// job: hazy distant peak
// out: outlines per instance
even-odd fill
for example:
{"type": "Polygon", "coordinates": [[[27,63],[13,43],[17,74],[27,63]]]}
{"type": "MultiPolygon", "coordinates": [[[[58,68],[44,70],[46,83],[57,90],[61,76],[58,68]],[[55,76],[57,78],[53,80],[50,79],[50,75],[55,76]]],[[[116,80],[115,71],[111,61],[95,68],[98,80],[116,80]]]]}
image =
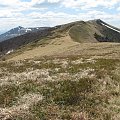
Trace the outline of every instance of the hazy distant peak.
{"type": "Polygon", "coordinates": [[[29,28],[25,28],[21,26],[20,26],[13,28],[5,33],[1,34],[0,37],[0,42],[8,39],[13,38],[18,36],[23,35],[27,33],[33,32],[37,32],[37,31],[46,29],[46,27],[42,27],[32,28],[27,27],[29,28]]]}

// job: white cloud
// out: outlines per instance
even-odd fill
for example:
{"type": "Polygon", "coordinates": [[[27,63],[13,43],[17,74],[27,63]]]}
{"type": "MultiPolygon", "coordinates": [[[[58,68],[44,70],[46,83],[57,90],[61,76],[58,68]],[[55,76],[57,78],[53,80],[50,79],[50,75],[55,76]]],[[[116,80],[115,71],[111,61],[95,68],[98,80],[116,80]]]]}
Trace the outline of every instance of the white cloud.
{"type": "Polygon", "coordinates": [[[78,20],[82,20],[97,19],[102,19],[114,25],[117,23],[119,23],[115,21],[120,21],[120,17],[119,10],[120,12],[120,7],[116,8],[115,9],[116,4],[118,7],[120,4],[120,0],[31,0],[30,2],[18,0],[0,0],[0,24],[1,28],[9,28],[21,25],[29,27],[30,26],[52,26],[78,20]],[[49,4],[57,5],[61,7],[57,8],[56,7],[56,11],[53,11],[50,7],[49,9],[49,4]],[[116,13],[112,13],[112,15],[109,11],[110,7],[111,8],[114,10],[118,10],[118,12],[116,13]],[[41,6],[42,3],[46,4],[46,7],[41,6]],[[104,9],[103,10],[99,10],[99,6],[100,6],[104,9]],[[105,13],[104,8],[108,8],[108,12],[107,10],[105,13]],[[71,13],[69,11],[70,9],[71,13]],[[75,10],[77,9],[78,11],[75,10]],[[71,9],[72,7],[72,11],[71,9]],[[82,13],[81,11],[82,9],[82,13]]]}
{"type": "Polygon", "coordinates": [[[31,2],[27,2],[32,6],[36,4],[40,4],[46,1],[44,0],[32,0],[31,2]]]}
{"type": "Polygon", "coordinates": [[[120,0],[32,0],[29,2],[22,2],[19,0],[0,0],[0,4],[1,6],[4,5],[2,6],[6,5],[4,6],[19,7],[17,6],[21,7],[19,6],[24,7],[28,7],[29,5],[29,7],[34,5],[43,3],[44,2],[53,3],[57,3],[61,4],[66,7],[81,8],[79,7],[90,8],[101,6],[110,8],[108,7],[112,7],[116,4],[120,3],[120,0]]]}
{"type": "Polygon", "coordinates": [[[1,12],[0,17],[1,18],[13,18],[16,17],[14,18],[19,17],[23,17],[24,15],[22,13],[18,12],[14,12],[11,10],[0,10],[0,14],[1,12]]]}
{"type": "Polygon", "coordinates": [[[120,7],[119,8],[118,6],[117,11],[120,11],[120,7]]]}
{"type": "Polygon", "coordinates": [[[54,26],[60,24],[64,24],[70,22],[79,20],[83,20],[98,19],[98,18],[106,21],[107,22],[111,23],[109,24],[114,24],[115,21],[119,21],[120,19],[120,14],[112,15],[104,12],[98,11],[91,11],[84,13],[80,13],[73,15],[74,14],[69,14],[62,12],[56,12],[48,11],[50,12],[46,12],[43,14],[44,13],[33,12],[29,14],[24,17],[24,15],[19,15],[22,17],[14,17],[6,19],[4,18],[5,19],[0,19],[0,24],[1,28],[6,28],[6,29],[21,25],[24,27],[29,27],[46,26],[54,26]],[[67,20],[66,18],[67,15],[67,20]]]}
{"type": "Polygon", "coordinates": [[[53,3],[57,3],[61,1],[62,0],[48,0],[48,2],[53,3]]]}
{"type": "Polygon", "coordinates": [[[83,13],[73,14],[69,14],[62,12],[51,12],[53,11],[46,12],[43,14],[44,13],[33,12],[27,15],[27,18],[30,19],[32,20],[30,21],[36,21],[36,20],[40,22],[43,21],[45,21],[46,25],[54,26],[54,25],[67,23],[70,22],[80,20],[84,20],[97,19],[101,19],[109,22],[112,23],[112,21],[119,20],[120,20],[119,14],[112,15],[108,13],[101,11],[92,10],[92,11],[85,12],[83,13]]]}
{"type": "Polygon", "coordinates": [[[66,7],[79,8],[85,9],[88,8],[92,8],[96,7],[101,6],[109,8],[114,7],[114,5],[120,2],[120,0],[63,0],[62,4],[66,7]]]}

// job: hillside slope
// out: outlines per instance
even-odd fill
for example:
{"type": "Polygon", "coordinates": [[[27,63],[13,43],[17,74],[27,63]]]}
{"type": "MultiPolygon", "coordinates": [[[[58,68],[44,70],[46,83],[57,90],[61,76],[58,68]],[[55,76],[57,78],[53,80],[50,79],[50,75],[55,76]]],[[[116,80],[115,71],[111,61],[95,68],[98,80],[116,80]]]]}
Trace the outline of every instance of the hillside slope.
{"type": "Polygon", "coordinates": [[[50,57],[36,58],[27,60],[15,61],[7,62],[9,61],[0,62],[0,120],[120,120],[120,59],[109,59],[103,58],[95,59],[91,58],[90,54],[85,56],[74,54],[75,55],[70,54],[70,56],[64,56],[60,55],[60,57],[50,57]]]}
{"type": "Polygon", "coordinates": [[[29,33],[19,36],[6,40],[2,42],[0,42],[0,50],[1,54],[4,54],[11,50],[13,50],[17,49],[21,46],[27,45],[28,43],[38,41],[40,39],[41,39],[46,36],[50,35],[51,29],[52,28],[47,28],[49,29],[42,30],[35,32],[29,33]]]}
{"type": "Polygon", "coordinates": [[[83,43],[83,42],[87,43],[85,42],[120,42],[120,30],[116,28],[111,26],[104,22],[98,19],[99,20],[95,20],[84,22],[79,22],[75,25],[70,28],[69,33],[69,34],[74,41],[75,39],[75,41],[83,43]]]}
{"type": "MultiPolygon", "coordinates": [[[[66,24],[57,26],[40,31],[34,32],[35,33],[30,33],[20,36],[4,41],[0,43],[0,49],[1,55],[10,53],[12,51],[19,50],[17,51],[22,51],[21,53],[19,52],[19,54],[23,54],[25,52],[29,53],[30,52],[34,53],[36,52],[32,51],[28,51],[32,49],[34,50],[38,49],[39,52],[36,53],[37,55],[42,55],[40,54],[46,55],[50,53],[51,55],[55,50],[56,52],[60,50],[61,47],[62,51],[73,45],[81,43],[89,43],[108,42],[115,42],[119,43],[120,41],[120,30],[98,19],[99,20],[93,20],[85,22],[83,21],[79,21],[66,24]],[[51,42],[54,45],[54,46],[51,46],[51,42]],[[58,44],[59,42],[59,45],[55,45],[56,43],[58,44]],[[63,46],[67,47],[64,49],[63,49],[64,47],[63,46]],[[69,47],[69,43],[70,41],[70,45],[69,47]],[[48,49],[46,48],[50,48],[50,50],[48,49]],[[43,53],[40,51],[44,51],[43,53]],[[69,37],[69,41],[68,39],[69,37]],[[67,42],[64,42],[65,41],[67,42]],[[52,48],[53,47],[55,48],[52,48]]],[[[28,56],[30,55],[28,54],[27,54],[28,56]]],[[[32,56],[31,54],[30,56],[32,56]]],[[[34,54],[33,56],[35,56],[34,54]]]]}

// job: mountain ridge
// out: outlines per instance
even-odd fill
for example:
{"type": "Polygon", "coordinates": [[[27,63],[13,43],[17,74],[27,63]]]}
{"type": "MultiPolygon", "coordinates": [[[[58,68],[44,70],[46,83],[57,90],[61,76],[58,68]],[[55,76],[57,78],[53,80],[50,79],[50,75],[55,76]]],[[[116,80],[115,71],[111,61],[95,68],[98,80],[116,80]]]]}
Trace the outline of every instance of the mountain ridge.
{"type": "MultiPolygon", "coordinates": [[[[71,39],[71,41],[79,43],[90,43],[107,42],[120,42],[120,36],[119,29],[110,25],[99,19],[96,20],[84,21],[80,21],[72,22],[67,24],[59,25],[54,27],[48,28],[41,30],[35,31],[37,32],[32,32],[19,36],[9,39],[0,43],[0,50],[1,54],[6,54],[7,52],[12,50],[12,51],[17,49],[23,46],[27,46],[25,45],[30,44],[33,46],[32,44],[35,44],[34,47],[44,44],[50,44],[49,40],[50,41],[55,41],[54,42],[55,43],[60,43],[58,42],[67,38],[71,39]],[[39,40],[41,42],[38,44],[39,40]]],[[[53,42],[51,42],[52,44],[53,42]]]]}

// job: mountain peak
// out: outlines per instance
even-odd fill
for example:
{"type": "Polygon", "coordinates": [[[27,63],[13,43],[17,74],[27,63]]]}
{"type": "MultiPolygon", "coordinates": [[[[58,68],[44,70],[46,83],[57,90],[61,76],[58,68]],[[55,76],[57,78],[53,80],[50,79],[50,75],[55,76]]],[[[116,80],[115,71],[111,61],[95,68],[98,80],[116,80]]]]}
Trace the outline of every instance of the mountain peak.
{"type": "Polygon", "coordinates": [[[22,26],[18,26],[18,28],[21,28],[19,29],[24,28],[22,26]]]}
{"type": "Polygon", "coordinates": [[[25,27],[19,26],[12,29],[21,29],[25,27]]]}
{"type": "Polygon", "coordinates": [[[40,31],[43,30],[50,28],[48,27],[44,27],[30,28],[25,28],[21,26],[20,26],[13,28],[8,31],[7,32],[0,35],[0,42],[6,40],[10,39],[11,38],[12,38],[23,35],[27,33],[40,31]]]}
{"type": "Polygon", "coordinates": [[[95,21],[99,22],[103,22],[102,21],[101,19],[95,19],[95,21]]]}
{"type": "Polygon", "coordinates": [[[100,19],[93,19],[95,20],[90,20],[87,22],[93,22],[102,23],[104,22],[100,19]]]}

